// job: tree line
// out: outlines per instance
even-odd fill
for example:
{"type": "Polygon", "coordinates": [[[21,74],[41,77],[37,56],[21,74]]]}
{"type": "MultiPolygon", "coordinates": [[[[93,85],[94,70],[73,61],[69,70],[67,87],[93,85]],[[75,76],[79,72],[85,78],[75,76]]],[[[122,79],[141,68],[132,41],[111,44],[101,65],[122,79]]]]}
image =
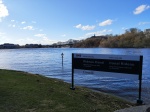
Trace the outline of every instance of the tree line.
{"type": "Polygon", "coordinates": [[[79,42],[75,43],[73,47],[90,48],[100,47],[117,48],[150,48],[150,29],[144,30],[146,31],[142,31],[139,29],[135,28],[131,28],[127,30],[126,29],[125,33],[124,33],[120,35],[111,35],[113,34],[102,36],[93,36],[84,40],[80,40],[79,42]]]}

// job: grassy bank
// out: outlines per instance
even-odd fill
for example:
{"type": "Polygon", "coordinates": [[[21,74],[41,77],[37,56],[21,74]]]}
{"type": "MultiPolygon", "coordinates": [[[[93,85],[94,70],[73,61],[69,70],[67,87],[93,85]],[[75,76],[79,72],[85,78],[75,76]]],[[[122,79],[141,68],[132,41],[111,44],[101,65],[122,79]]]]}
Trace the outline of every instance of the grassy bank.
{"type": "Polygon", "coordinates": [[[98,92],[94,92],[89,89],[80,87],[77,87],[76,90],[70,90],[70,84],[68,84],[62,81],[56,79],[52,79],[48,78],[38,75],[31,74],[23,72],[14,71],[6,70],[0,70],[0,112],[112,112],[115,110],[123,108],[132,106],[132,104],[110,95],[104,94],[98,92]]]}

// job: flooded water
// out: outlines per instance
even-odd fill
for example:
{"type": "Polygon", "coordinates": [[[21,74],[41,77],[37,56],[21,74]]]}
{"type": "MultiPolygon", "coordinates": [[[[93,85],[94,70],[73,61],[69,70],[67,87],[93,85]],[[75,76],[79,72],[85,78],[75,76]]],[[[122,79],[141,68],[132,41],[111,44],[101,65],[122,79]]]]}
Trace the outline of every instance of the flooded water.
{"type": "MultiPolygon", "coordinates": [[[[79,53],[104,54],[135,55],[143,55],[143,70],[142,91],[142,99],[144,103],[149,104],[150,102],[150,49],[126,49],[118,48],[120,49],[115,48],[111,49],[112,48],[42,48],[38,49],[1,49],[0,52],[0,69],[7,69],[24,71],[37,74],[41,74],[47,77],[56,78],[61,79],[67,82],[71,83],[72,59],[72,53],[79,53]],[[64,53],[63,64],[63,68],[62,65],[62,60],[61,53],[64,53]]],[[[86,87],[105,92],[120,96],[124,98],[133,102],[137,102],[136,101],[138,97],[138,88],[139,82],[138,80],[124,79],[117,78],[111,77],[102,77],[101,74],[97,75],[87,74],[89,75],[75,73],[75,85],[85,86],[86,87]]]]}

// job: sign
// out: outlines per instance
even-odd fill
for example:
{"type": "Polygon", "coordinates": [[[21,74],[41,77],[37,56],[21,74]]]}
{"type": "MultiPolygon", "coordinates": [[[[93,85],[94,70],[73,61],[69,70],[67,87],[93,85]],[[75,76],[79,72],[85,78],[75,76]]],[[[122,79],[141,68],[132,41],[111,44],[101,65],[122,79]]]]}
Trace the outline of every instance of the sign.
{"type": "MultiPolygon", "coordinates": [[[[72,85],[71,89],[75,90],[74,85],[74,72],[79,72],[85,74],[99,74],[100,71],[104,77],[105,75],[114,76],[118,76],[122,77],[125,76],[129,76],[126,74],[129,74],[139,79],[139,98],[137,101],[138,104],[142,104],[141,96],[141,92],[142,74],[142,70],[143,56],[129,55],[116,55],[98,54],[80,54],[78,53],[74,54],[73,52],[72,57],[72,85]]],[[[131,79],[131,76],[130,77],[131,79]]]]}
{"type": "MultiPolygon", "coordinates": [[[[111,72],[120,73],[136,75],[137,78],[141,69],[140,66],[141,68],[140,56],[121,55],[115,55],[95,54],[73,54],[72,62],[73,66],[73,69],[78,70],[76,71],[83,70],[88,70],[89,73],[89,70],[96,71],[107,72],[111,72]]],[[[98,73],[96,72],[91,72],[94,73],[98,73]]]]}

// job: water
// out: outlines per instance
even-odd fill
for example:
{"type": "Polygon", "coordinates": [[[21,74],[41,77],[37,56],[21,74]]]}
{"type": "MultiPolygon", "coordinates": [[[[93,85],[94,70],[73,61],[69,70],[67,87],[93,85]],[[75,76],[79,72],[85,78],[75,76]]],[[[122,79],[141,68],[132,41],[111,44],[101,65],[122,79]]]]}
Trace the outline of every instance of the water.
{"type": "MultiPolygon", "coordinates": [[[[143,55],[143,70],[142,91],[142,99],[144,103],[149,104],[150,102],[150,77],[149,73],[150,67],[150,49],[124,49],[118,48],[120,49],[112,48],[114,49],[108,48],[42,48],[40,49],[10,49],[0,50],[0,68],[3,69],[7,69],[24,71],[36,74],[41,74],[47,77],[56,78],[61,79],[67,82],[71,83],[71,77],[72,57],[72,53],[77,53],[106,54],[137,55],[143,55]],[[64,53],[64,63],[62,68],[62,60],[61,53],[64,53]]],[[[124,79],[108,77],[101,77],[101,75],[81,74],[79,74],[75,73],[75,85],[79,85],[91,88],[96,90],[105,92],[120,96],[124,98],[133,102],[137,102],[136,101],[138,97],[138,87],[139,81],[137,80],[124,79]]]]}

